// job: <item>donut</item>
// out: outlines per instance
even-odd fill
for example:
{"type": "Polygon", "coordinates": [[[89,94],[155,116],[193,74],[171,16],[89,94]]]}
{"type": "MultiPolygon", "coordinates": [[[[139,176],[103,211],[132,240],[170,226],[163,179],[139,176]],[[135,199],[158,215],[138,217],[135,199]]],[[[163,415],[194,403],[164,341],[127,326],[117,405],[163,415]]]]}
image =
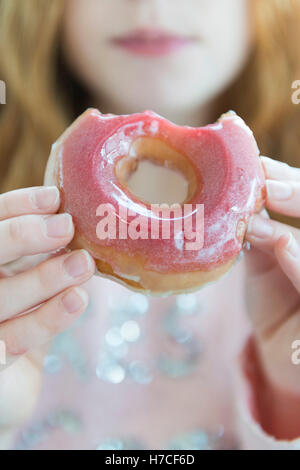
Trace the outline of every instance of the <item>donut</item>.
{"type": "Polygon", "coordinates": [[[250,216],[263,208],[265,197],[265,179],[257,144],[252,132],[242,119],[233,112],[222,115],[216,123],[198,128],[177,125],[151,111],[121,116],[110,114],[102,115],[98,110],[89,109],[72,124],[52,147],[45,174],[45,185],[56,185],[61,191],[61,211],[72,214],[75,227],[75,235],[70,248],[85,248],[95,259],[99,274],[108,277],[142,293],[154,295],[166,295],[190,292],[218,279],[230,270],[243,248],[245,234],[250,216]],[[188,183],[187,197],[182,203],[172,206],[154,205],[137,197],[129,190],[128,179],[143,159],[181,173],[188,183]]]}

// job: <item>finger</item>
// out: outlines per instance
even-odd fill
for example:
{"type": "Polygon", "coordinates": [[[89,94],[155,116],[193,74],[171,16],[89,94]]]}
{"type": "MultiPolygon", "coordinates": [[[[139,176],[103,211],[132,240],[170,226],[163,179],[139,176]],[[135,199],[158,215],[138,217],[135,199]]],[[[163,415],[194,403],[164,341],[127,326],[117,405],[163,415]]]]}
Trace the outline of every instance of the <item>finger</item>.
{"type": "Polygon", "coordinates": [[[7,365],[27,352],[34,349],[39,348],[47,343],[55,336],[62,331],[66,329],[83,313],[87,306],[88,302],[88,296],[84,289],[76,287],[68,290],[56,296],[31,313],[23,316],[12,319],[0,325],[0,339],[5,345],[7,360],[7,365]]]}
{"type": "Polygon", "coordinates": [[[0,266],[0,278],[10,277],[17,274],[31,269],[46,260],[53,255],[50,254],[37,254],[39,255],[26,256],[18,259],[10,263],[0,266]]]}
{"type": "Polygon", "coordinates": [[[300,293],[300,245],[291,232],[287,234],[282,236],[281,236],[275,245],[274,252],[277,259],[283,271],[293,284],[297,291],[300,293]]]}
{"type": "Polygon", "coordinates": [[[15,315],[22,313],[38,305],[61,292],[71,286],[78,285],[88,280],[95,273],[95,263],[89,254],[84,250],[71,252],[73,253],[48,260],[31,270],[15,276],[1,280],[0,285],[0,297],[1,301],[0,316],[0,323],[15,315]]]}
{"type": "Polygon", "coordinates": [[[266,178],[268,179],[281,181],[282,180],[291,181],[295,181],[300,182],[300,169],[292,167],[285,163],[280,161],[274,160],[270,158],[262,156],[261,160],[263,164],[266,178]]]}
{"type": "Polygon", "coordinates": [[[56,257],[69,252],[68,248],[62,248],[49,253],[22,257],[14,261],[4,265],[0,266],[0,279],[6,277],[10,277],[15,275],[29,270],[40,264],[50,258],[56,257]]]}
{"type": "Polygon", "coordinates": [[[267,180],[266,183],[267,195],[267,199],[266,204],[267,208],[279,213],[289,216],[294,217],[300,217],[300,177],[298,181],[288,181],[267,180]]]}
{"type": "Polygon", "coordinates": [[[255,215],[250,218],[246,235],[246,239],[255,247],[268,253],[272,253],[274,249],[275,245],[277,241],[282,235],[287,235],[290,231],[296,239],[300,239],[300,233],[298,229],[276,221],[263,217],[260,215],[255,215]]]}
{"type": "Polygon", "coordinates": [[[58,188],[54,187],[45,187],[27,188],[6,193],[0,195],[0,220],[1,220],[22,215],[30,214],[53,213],[58,210],[60,202],[60,196],[58,188]]]}
{"type": "Polygon", "coordinates": [[[8,219],[0,222],[0,264],[6,264],[23,256],[28,256],[36,254],[47,253],[58,249],[68,244],[72,239],[74,235],[74,229],[71,216],[68,214],[57,214],[47,216],[29,215],[8,219]]]}
{"type": "Polygon", "coordinates": [[[254,333],[261,338],[265,339],[271,335],[275,328],[288,318],[299,304],[299,294],[295,289],[289,278],[283,272],[274,254],[270,258],[263,252],[256,250],[252,250],[245,255],[247,272],[246,287],[244,294],[246,307],[254,328],[254,333]]]}

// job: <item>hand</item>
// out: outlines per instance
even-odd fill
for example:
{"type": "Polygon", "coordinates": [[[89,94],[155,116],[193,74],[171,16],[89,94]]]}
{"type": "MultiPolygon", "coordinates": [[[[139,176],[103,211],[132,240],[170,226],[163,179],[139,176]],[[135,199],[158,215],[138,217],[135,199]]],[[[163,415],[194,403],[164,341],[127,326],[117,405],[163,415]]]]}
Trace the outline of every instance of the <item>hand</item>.
{"type": "Polygon", "coordinates": [[[0,434],[19,425],[30,414],[39,390],[41,363],[45,346],[54,336],[71,325],[85,310],[88,300],[86,291],[78,286],[86,281],[93,275],[95,268],[94,261],[84,250],[55,256],[48,255],[63,248],[70,243],[74,234],[74,229],[71,216],[67,214],[56,214],[60,204],[59,191],[55,188],[42,187],[19,190],[0,195],[0,340],[6,348],[6,364],[0,367],[0,434]]]}
{"type": "MultiPolygon", "coordinates": [[[[268,213],[264,210],[261,214],[253,216],[250,222],[247,235],[247,239],[253,247],[246,255],[248,273],[245,292],[248,310],[254,326],[255,341],[259,355],[265,382],[264,408],[267,416],[269,408],[269,415],[266,419],[266,427],[285,438],[296,434],[300,435],[300,367],[292,363],[293,342],[300,339],[300,230],[291,226],[269,219],[268,213]],[[294,404],[293,411],[287,412],[287,403],[294,404]],[[298,409],[298,420],[292,419],[290,414],[297,415],[298,409]]],[[[267,182],[267,208],[287,216],[300,217],[300,170],[262,156],[267,182]]]]}

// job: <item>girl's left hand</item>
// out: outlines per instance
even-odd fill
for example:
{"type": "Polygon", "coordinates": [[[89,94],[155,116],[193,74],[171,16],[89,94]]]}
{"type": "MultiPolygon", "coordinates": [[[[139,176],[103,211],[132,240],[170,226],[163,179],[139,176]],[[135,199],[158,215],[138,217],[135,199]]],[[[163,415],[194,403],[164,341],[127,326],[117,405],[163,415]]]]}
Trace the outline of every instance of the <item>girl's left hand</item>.
{"type": "MultiPolygon", "coordinates": [[[[300,437],[300,367],[292,359],[295,354],[295,341],[300,340],[300,229],[269,219],[268,212],[264,211],[251,217],[246,238],[251,243],[252,249],[246,253],[246,263],[248,270],[246,281],[246,299],[248,311],[254,327],[255,344],[259,355],[264,383],[264,408],[266,413],[265,424],[267,428],[277,431],[282,438],[293,437],[300,437]],[[288,412],[287,404],[294,404],[288,412]]],[[[266,176],[267,195],[266,208],[287,216],[300,217],[300,170],[266,157],[262,157],[266,176]]]]}

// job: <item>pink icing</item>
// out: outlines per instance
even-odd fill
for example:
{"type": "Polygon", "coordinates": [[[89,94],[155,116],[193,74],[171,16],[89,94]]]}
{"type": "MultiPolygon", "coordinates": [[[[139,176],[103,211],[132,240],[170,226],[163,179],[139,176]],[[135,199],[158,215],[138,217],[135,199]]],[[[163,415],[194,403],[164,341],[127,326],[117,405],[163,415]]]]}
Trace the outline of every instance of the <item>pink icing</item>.
{"type": "MultiPolygon", "coordinates": [[[[237,255],[242,248],[242,243],[237,237],[236,233],[238,222],[243,219],[246,223],[255,208],[256,202],[264,185],[264,175],[256,142],[251,131],[237,115],[231,113],[223,116],[217,123],[201,128],[178,126],[150,111],[138,114],[120,116],[102,115],[96,110],[88,110],[72,127],[61,141],[60,156],[60,170],[64,209],[72,214],[77,230],[89,241],[99,246],[109,246],[120,252],[124,252],[132,256],[139,254],[145,258],[147,269],[163,272],[186,272],[213,268],[228,261],[237,255]],[[159,239],[133,240],[129,238],[125,240],[119,239],[99,240],[95,231],[100,218],[95,215],[99,204],[111,204],[119,214],[119,205],[139,211],[150,221],[151,217],[151,206],[142,203],[120,184],[115,172],[115,167],[119,159],[127,155],[132,144],[136,139],[143,136],[152,136],[165,142],[186,156],[193,166],[200,183],[189,204],[204,204],[204,245],[202,249],[189,251],[184,249],[184,240],[175,240],[173,236],[169,240],[159,239]]],[[[109,258],[103,261],[111,262],[109,258]]]]}

